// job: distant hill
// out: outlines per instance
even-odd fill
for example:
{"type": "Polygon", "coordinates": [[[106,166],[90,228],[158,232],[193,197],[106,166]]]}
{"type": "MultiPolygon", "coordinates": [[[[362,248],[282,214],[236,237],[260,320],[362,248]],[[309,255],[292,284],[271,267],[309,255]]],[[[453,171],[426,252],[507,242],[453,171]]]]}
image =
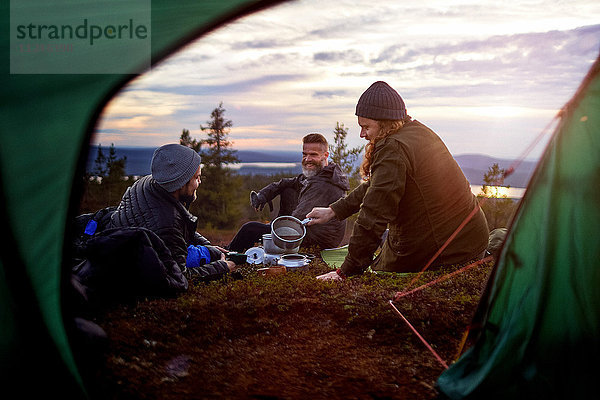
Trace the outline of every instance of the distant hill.
{"type": "MultiPolygon", "coordinates": [[[[271,174],[283,172],[293,175],[300,173],[301,152],[292,151],[260,151],[238,150],[236,154],[242,163],[296,163],[294,167],[270,167],[244,166],[238,171],[242,174],[271,174]]],[[[479,154],[466,154],[453,156],[472,185],[483,185],[483,176],[494,163],[498,164],[500,168],[508,169],[515,160],[497,158],[479,154]]],[[[150,163],[155,148],[137,147],[115,147],[117,158],[127,156],[126,167],[126,174],[140,176],[150,174],[150,163]]],[[[532,161],[523,161],[512,175],[507,178],[505,184],[515,187],[526,187],[537,163],[532,161]]],[[[97,146],[93,145],[90,148],[87,170],[92,171],[97,153],[97,146]]],[[[103,146],[103,150],[108,154],[108,147],[103,146]]]]}
{"type": "MultiPolygon", "coordinates": [[[[150,174],[150,164],[155,148],[139,147],[115,147],[116,157],[120,158],[124,156],[127,157],[125,175],[133,175],[140,176],[150,174]]],[[[275,152],[238,150],[236,154],[242,163],[272,162],[275,163],[301,163],[301,152],[289,151],[273,151],[275,152]]],[[[94,160],[96,159],[98,146],[90,145],[89,155],[86,168],[89,173],[94,169],[94,160]]],[[[102,146],[103,152],[107,155],[109,146],[102,146]]],[[[272,171],[265,171],[265,173],[272,173],[272,171]]],[[[261,171],[260,167],[257,171],[261,171]]],[[[252,173],[256,173],[254,169],[252,173]]]]}
{"type": "Polygon", "coordinates": [[[300,163],[302,156],[301,151],[278,151],[268,152],[254,151],[238,150],[236,154],[240,160],[240,162],[246,163],[257,162],[266,162],[289,163],[300,163]]]}
{"type": "MultiPolygon", "coordinates": [[[[483,176],[494,163],[497,163],[500,168],[507,169],[515,163],[516,160],[496,158],[484,155],[476,154],[454,155],[455,160],[456,160],[469,182],[474,185],[483,185],[483,176]]],[[[522,161],[511,175],[506,179],[505,184],[517,188],[522,188],[526,187],[537,165],[537,161],[522,161]]]]}

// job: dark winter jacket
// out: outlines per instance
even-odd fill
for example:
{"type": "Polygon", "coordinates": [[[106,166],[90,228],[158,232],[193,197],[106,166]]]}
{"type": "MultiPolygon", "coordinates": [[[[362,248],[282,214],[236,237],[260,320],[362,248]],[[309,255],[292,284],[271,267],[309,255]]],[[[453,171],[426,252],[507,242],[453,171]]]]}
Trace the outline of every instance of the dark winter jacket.
{"type": "MultiPolygon", "coordinates": [[[[298,202],[291,215],[301,220],[305,219],[307,214],[315,207],[327,207],[332,203],[344,196],[349,187],[348,179],[337,164],[331,162],[315,175],[307,178],[303,173],[293,178],[286,178],[268,185],[259,192],[267,201],[271,201],[285,189],[292,188],[298,193],[298,202]]],[[[333,220],[327,223],[307,227],[307,232],[301,246],[317,246],[323,248],[330,248],[337,247],[343,238],[345,231],[345,221],[333,220]]]]}
{"type": "MultiPolygon", "coordinates": [[[[176,199],[156,182],[150,174],[139,180],[126,190],[119,205],[113,214],[108,228],[129,227],[141,227],[151,230],[160,237],[172,254],[182,272],[186,272],[186,265],[187,249],[189,245],[200,245],[209,246],[210,242],[196,231],[197,223],[197,218],[190,213],[181,202],[176,199]]],[[[226,261],[217,260],[205,265],[194,271],[204,278],[215,278],[226,274],[229,270],[226,261]]]]}
{"type": "Polygon", "coordinates": [[[349,252],[341,267],[342,272],[348,275],[359,274],[372,264],[374,270],[402,272],[420,271],[473,210],[478,209],[473,217],[436,259],[432,266],[456,264],[468,261],[483,253],[488,243],[488,229],[486,219],[470,189],[469,183],[442,141],[433,131],[417,121],[411,121],[397,132],[377,142],[373,154],[370,180],[362,184],[342,199],[331,205],[336,217],[342,219],[360,211],[349,243],[349,252]],[[373,262],[373,256],[389,223],[389,233],[378,257],[373,262]]]}
{"type": "Polygon", "coordinates": [[[88,300],[92,303],[119,302],[137,297],[154,296],[171,296],[186,290],[188,286],[188,281],[173,258],[161,239],[154,232],[140,227],[107,229],[91,235],[81,234],[82,239],[78,242],[74,254],[77,258],[78,264],[73,266],[73,271],[78,281],[88,289],[88,300]]]}

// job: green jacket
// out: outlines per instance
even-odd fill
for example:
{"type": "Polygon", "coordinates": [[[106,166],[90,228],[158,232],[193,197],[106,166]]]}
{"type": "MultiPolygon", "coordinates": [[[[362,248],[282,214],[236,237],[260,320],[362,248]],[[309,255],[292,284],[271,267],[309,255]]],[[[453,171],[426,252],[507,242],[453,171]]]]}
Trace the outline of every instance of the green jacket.
{"type": "MultiPolygon", "coordinates": [[[[477,200],[470,190],[470,186],[462,171],[440,138],[429,128],[417,121],[411,121],[400,130],[377,143],[374,148],[370,180],[361,184],[346,197],[330,205],[338,219],[344,219],[359,211],[349,243],[349,252],[341,267],[342,272],[347,275],[361,274],[370,264],[373,270],[404,272],[419,272],[477,205],[477,200]],[[389,225],[389,233],[378,256],[373,262],[373,255],[380,244],[382,236],[389,225]]],[[[436,259],[431,267],[466,262],[482,254],[488,244],[488,226],[483,212],[479,210],[454,239],[436,259]]]]}

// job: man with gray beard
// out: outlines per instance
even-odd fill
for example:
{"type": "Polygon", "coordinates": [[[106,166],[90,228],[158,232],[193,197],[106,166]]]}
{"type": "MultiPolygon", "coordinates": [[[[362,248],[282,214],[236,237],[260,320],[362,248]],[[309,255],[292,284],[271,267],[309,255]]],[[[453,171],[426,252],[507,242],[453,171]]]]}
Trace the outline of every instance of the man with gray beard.
{"type": "MultiPolygon", "coordinates": [[[[302,163],[302,174],[292,178],[285,178],[266,186],[257,193],[252,191],[250,197],[251,204],[257,211],[261,210],[275,198],[280,195],[280,209],[278,215],[291,215],[301,220],[305,219],[308,212],[322,204],[328,205],[330,201],[335,201],[344,196],[349,187],[348,179],[338,165],[328,161],[329,154],[327,139],[319,133],[310,133],[303,138],[302,163]]],[[[326,224],[307,227],[307,231],[301,245],[307,247],[332,248],[338,246],[343,238],[345,231],[345,221],[333,220],[326,224]]],[[[261,240],[263,234],[271,233],[270,224],[251,221],[241,227],[228,247],[232,251],[242,252],[253,246],[261,240]]]]}

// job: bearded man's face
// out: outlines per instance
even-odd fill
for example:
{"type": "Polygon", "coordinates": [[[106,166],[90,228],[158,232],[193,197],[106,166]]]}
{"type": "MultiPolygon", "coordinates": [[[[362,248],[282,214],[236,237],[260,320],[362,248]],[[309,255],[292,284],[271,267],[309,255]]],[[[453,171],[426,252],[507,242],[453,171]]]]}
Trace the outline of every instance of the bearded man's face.
{"type": "Polygon", "coordinates": [[[323,144],[317,143],[303,143],[302,162],[302,168],[303,174],[307,177],[311,177],[316,175],[323,167],[327,165],[327,159],[329,155],[327,148],[323,144]]]}

